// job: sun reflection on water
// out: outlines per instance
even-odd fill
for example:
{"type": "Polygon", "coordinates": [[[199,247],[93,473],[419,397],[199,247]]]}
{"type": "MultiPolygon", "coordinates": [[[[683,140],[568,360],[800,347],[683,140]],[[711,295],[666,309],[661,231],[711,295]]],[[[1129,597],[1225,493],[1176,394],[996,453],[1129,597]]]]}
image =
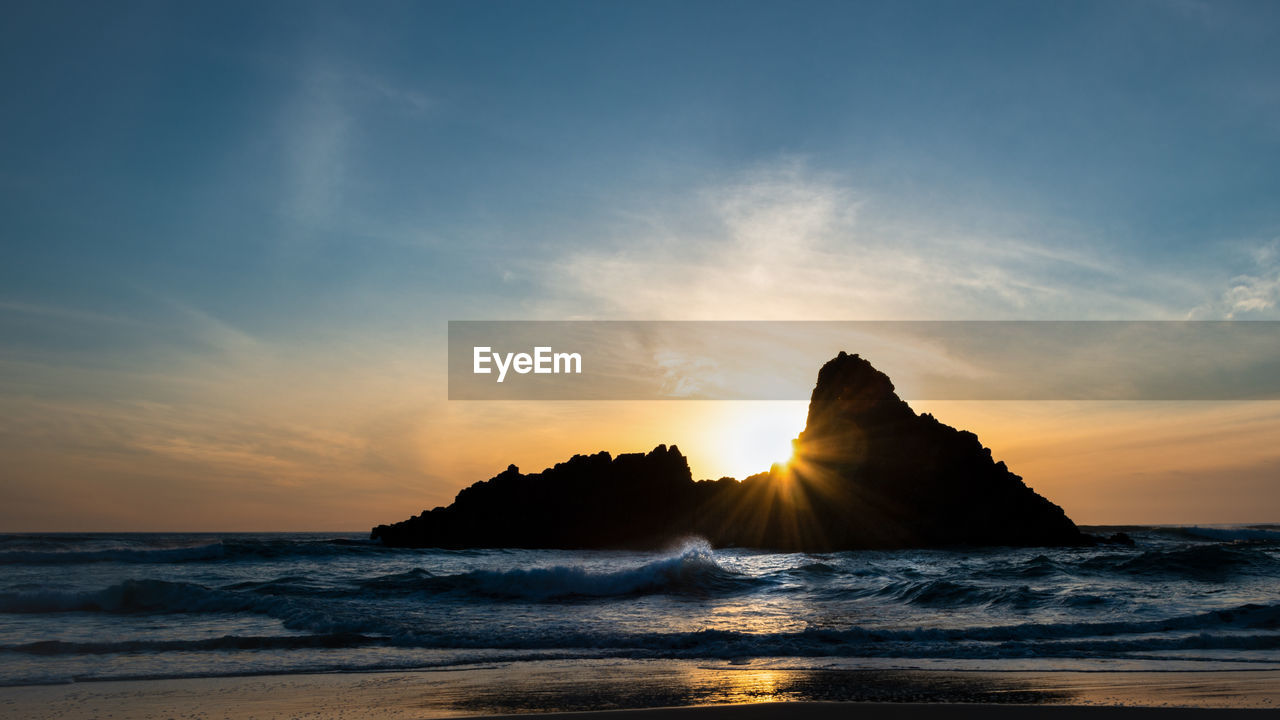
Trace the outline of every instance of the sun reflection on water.
{"type": "Polygon", "coordinates": [[[738,704],[774,702],[787,699],[787,693],[783,689],[787,684],[787,673],[763,668],[758,670],[745,669],[719,673],[717,679],[719,684],[718,691],[706,699],[715,703],[738,704]]]}

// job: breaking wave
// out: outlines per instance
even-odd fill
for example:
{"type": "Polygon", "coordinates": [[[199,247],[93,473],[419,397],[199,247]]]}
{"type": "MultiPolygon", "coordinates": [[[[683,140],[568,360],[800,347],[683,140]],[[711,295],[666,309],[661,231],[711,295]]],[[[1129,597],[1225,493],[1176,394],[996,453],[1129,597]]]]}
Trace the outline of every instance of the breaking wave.
{"type": "Polygon", "coordinates": [[[631,568],[613,571],[595,572],[578,565],[562,565],[539,568],[500,570],[476,570],[453,575],[437,576],[420,570],[372,579],[362,584],[366,589],[377,591],[408,591],[428,593],[452,593],[499,599],[514,599],[538,601],[577,598],[601,598],[656,594],[711,596],[748,592],[767,584],[768,580],[748,576],[722,566],[708,545],[700,543],[688,546],[678,554],[631,568]]]}

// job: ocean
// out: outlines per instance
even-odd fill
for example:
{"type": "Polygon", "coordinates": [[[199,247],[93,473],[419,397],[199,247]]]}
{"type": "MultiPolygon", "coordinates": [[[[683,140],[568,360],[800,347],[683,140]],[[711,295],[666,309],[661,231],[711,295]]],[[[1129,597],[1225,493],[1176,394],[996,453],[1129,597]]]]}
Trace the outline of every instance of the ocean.
{"type": "Polygon", "coordinates": [[[105,680],[482,667],[525,661],[592,661],[604,658],[695,660],[729,667],[776,661],[819,668],[1235,670],[1280,668],[1280,525],[1099,528],[1094,532],[1127,531],[1137,545],[1081,548],[1005,548],[788,554],[710,547],[695,538],[665,552],[391,549],[344,534],[24,534],[0,536],[0,684],[11,686],[105,680]]]}

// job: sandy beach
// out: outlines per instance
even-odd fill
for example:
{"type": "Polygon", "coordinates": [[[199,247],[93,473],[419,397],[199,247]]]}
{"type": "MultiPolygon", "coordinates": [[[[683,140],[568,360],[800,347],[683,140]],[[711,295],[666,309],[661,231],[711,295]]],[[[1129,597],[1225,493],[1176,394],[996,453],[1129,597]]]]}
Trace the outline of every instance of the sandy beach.
{"type": "Polygon", "coordinates": [[[1040,672],[738,669],[669,661],[603,661],[599,663],[527,663],[435,671],[289,675],[133,681],[112,681],[0,688],[0,715],[15,718],[74,720],[80,718],[230,718],[238,720],[285,718],[377,718],[381,720],[594,711],[634,720],[660,717],[749,720],[767,717],[899,717],[958,718],[981,717],[1216,717],[1226,710],[1247,718],[1280,707],[1280,671],[1160,672],[1040,672]]]}

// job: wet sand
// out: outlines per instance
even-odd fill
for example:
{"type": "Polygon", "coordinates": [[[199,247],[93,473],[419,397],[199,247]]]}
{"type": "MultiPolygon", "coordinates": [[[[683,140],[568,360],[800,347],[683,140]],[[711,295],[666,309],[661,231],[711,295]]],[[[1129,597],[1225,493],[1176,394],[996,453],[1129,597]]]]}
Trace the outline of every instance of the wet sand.
{"type": "Polygon", "coordinates": [[[0,688],[0,717],[41,719],[114,718],[167,719],[376,718],[384,720],[561,712],[576,712],[575,718],[600,716],[625,720],[760,720],[777,717],[838,718],[918,717],[943,719],[988,717],[1071,718],[1167,718],[1237,716],[1273,716],[1280,705],[1280,670],[1199,672],[1045,672],[884,670],[734,669],[671,661],[529,662],[523,664],[430,671],[266,676],[100,682],[0,688]]]}

